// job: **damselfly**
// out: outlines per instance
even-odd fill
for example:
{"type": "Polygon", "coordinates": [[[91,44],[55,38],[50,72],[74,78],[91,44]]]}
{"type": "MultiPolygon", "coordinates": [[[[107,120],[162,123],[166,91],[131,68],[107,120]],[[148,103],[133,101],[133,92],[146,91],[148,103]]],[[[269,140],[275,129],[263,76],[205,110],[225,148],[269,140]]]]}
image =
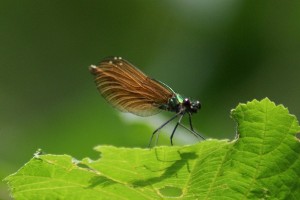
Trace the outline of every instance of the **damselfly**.
{"type": "MultiPolygon", "coordinates": [[[[177,113],[174,116],[164,123],[153,132],[148,146],[150,147],[154,136],[157,132],[170,122],[178,117],[180,118],[174,128],[170,137],[171,145],[173,145],[173,137],[177,128],[179,125],[186,129],[197,137],[203,139],[205,138],[195,131],[192,124],[192,114],[196,113],[201,107],[200,101],[192,101],[188,98],[184,98],[179,94],[174,92],[170,87],[163,83],[147,76],[141,71],[125,60],[120,57],[107,57],[100,62],[97,66],[91,65],[89,69],[91,73],[95,75],[95,81],[98,89],[102,96],[111,104],[120,111],[132,113],[139,116],[148,116],[156,114],[163,110],[177,113]],[[185,114],[188,114],[190,129],[183,125],[181,121],[185,114]]],[[[157,134],[156,144],[159,136],[157,134]]]]}

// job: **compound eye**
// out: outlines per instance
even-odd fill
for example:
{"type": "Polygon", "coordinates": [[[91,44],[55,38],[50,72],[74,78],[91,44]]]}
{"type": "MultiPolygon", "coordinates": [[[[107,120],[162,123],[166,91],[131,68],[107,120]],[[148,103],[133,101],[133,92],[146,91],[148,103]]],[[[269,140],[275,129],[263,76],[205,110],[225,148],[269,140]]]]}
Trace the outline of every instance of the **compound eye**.
{"type": "Polygon", "coordinates": [[[183,105],[190,105],[190,100],[187,98],[185,98],[183,103],[185,104],[183,105]]]}
{"type": "Polygon", "coordinates": [[[199,108],[197,109],[201,109],[201,105],[200,101],[196,101],[196,106],[199,108]]]}

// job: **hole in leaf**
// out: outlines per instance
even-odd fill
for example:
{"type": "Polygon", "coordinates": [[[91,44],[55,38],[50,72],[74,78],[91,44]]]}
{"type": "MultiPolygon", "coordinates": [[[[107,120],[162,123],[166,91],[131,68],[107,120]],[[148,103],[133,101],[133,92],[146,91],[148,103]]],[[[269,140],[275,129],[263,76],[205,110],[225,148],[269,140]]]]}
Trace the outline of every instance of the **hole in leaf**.
{"type": "Polygon", "coordinates": [[[166,186],[160,189],[159,190],[160,194],[165,197],[181,197],[182,193],[182,189],[181,189],[177,187],[170,186],[166,186]]]}

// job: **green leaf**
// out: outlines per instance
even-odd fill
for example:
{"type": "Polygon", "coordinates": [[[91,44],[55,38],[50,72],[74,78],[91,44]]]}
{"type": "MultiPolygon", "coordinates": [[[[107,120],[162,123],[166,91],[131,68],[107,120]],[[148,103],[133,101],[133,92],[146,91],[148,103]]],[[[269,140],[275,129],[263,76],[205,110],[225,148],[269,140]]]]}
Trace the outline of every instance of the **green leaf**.
{"type": "Polygon", "coordinates": [[[100,153],[100,159],[92,160],[88,158],[78,161],[67,155],[36,155],[16,173],[11,175],[5,179],[9,184],[13,196],[17,199],[171,199],[289,199],[300,199],[300,142],[294,135],[300,131],[299,125],[295,116],[289,114],[287,109],[281,105],[277,106],[267,98],[260,101],[254,100],[246,104],[241,104],[230,113],[237,124],[237,134],[238,138],[232,141],[210,139],[195,145],[188,146],[158,147],[151,149],[129,148],[119,148],[111,146],[99,146],[94,149],[100,153]]]}

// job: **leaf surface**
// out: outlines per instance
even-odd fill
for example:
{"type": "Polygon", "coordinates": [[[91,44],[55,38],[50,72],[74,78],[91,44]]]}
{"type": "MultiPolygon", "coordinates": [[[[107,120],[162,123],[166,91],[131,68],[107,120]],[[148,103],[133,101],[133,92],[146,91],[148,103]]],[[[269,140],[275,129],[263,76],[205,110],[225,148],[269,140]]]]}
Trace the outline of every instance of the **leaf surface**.
{"type": "Polygon", "coordinates": [[[11,175],[5,179],[11,188],[12,194],[16,199],[175,199],[300,199],[300,142],[295,136],[300,130],[298,122],[295,116],[289,114],[287,109],[281,105],[277,106],[267,98],[260,101],[254,100],[245,104],[238,105],[236,109],[232,110],[231,115],[237,124],[236,133],[238,137],[232,141],[210,139],[192,146],[156,147],[152,149],[128,148],[119,148],[111,146],[99,146],[94,149],[99,152],[100,156],[99,160],[92,160],[88,158],[78,161],[67,155],[36,155],[16,173],[11,175]]]}

